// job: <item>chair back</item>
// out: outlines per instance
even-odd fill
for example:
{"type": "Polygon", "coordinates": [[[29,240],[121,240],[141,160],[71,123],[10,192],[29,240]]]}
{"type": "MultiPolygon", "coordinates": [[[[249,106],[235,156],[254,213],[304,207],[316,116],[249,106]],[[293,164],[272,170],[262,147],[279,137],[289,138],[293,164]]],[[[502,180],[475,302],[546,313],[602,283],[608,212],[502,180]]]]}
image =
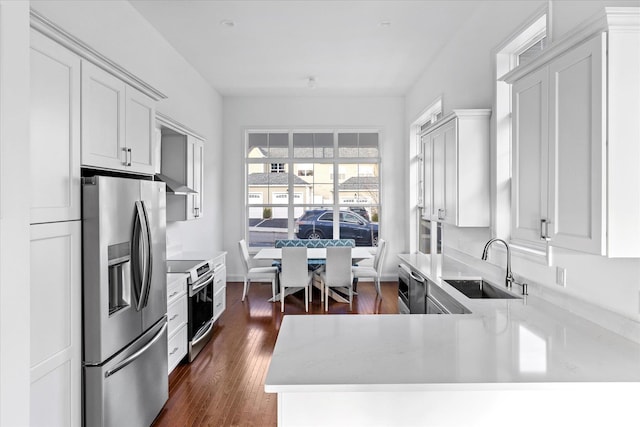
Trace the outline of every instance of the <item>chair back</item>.
{"type": "Polygon", "coordinates": [[[250,258],[246,242],[243,238],[239,242],[239,246],[241,254],[241,256],[244,268],[246,273],[249,271],[250,267],[250,258]]]}
{"type": "Polygon", "coordinates": [[[380,268],[383,262],[386,250],[386,241],[382,239],[378,239],[378,246],[377,251],[374,257],[373,266],[377,273],[380,274],[380,268]]]}
{"type": "Polygon", "coordinates": [[[343,286],[347,287],[351,285],[352,281],[352,247],[327,247],[326,268],[326,283],[330,286],[342,287],[343,286]]]}
{"type": "Polygon", "coordinates": [[[281,282],[284,286],[298,285],[303,286],[308,282],[307,247],[284,247],[282,250],[282,259],[281,282]]]}

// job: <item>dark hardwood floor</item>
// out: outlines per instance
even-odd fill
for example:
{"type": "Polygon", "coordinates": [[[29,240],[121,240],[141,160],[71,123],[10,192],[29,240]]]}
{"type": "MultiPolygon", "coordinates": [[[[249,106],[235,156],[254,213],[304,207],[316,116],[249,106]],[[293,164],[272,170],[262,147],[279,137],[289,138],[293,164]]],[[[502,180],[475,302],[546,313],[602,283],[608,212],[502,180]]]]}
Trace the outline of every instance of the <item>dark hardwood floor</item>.
{"type": "MultiPolygon", "coordinates": [[[[273,426],[277,424],[276,395],[264,393],[264,382],[283,315],[280,311],[280,305],[267,302],[271,295],[270,284],[252,284],[248,297],[242,302],[242,283],[227,283],[227,308],[216,324],[213,338],[192,364],[179,364],[169,377],[169,399],[153,425],[158,426],[273,426]]],[[[328,314],[378,314],[397,313],[397,282],[386,282],[382,283],[383,299],[378,299],[372,282],[363,282],[358,285],[358,295],[354,297],[353,311],[349,313],[349,305],[330,301],[328,314]]],[[[302,291],[285,299],[285,315],[305,315],[302,291]]],[[[314,289],[313,300],[308,314],[324,314],[318,289],[314,289]]]]}

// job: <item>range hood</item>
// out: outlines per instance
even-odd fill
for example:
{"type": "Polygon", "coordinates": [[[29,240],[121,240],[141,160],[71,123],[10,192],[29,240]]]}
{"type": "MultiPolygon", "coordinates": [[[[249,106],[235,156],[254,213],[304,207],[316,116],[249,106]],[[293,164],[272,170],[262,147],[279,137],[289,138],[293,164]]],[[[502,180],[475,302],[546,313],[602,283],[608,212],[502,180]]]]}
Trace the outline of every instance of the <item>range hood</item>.
{"type": "Polygon", "coordinates": [[[181,195],[195,194],[197,192],[183,184],[163,174],[156,174],[155,177],[156,179],[165,183],[166,185],[166,192],[170,194],[181,195]]]}

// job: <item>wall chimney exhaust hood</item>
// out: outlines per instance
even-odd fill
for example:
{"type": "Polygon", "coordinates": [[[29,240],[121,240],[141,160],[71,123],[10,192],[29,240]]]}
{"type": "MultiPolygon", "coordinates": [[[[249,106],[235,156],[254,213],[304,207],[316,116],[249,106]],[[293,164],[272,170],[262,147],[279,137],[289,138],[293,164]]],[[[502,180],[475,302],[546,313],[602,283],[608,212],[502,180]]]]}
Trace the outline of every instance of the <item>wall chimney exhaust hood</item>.
{"type": "Polygon", "coordinates": [[[180,195],[185,195],[197,193],[197,192],[183,184],[163,174],[156,174],[155,178],[165,183],[166,185],[166,189],[167,193],[171,194],[180,195]]]}

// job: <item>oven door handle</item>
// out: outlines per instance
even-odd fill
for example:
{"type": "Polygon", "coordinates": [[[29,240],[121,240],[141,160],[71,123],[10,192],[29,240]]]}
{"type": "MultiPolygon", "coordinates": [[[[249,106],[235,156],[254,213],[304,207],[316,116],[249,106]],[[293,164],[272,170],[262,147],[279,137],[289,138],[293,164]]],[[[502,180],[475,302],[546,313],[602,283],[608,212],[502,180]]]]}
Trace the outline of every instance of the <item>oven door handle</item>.
{"type": "Polygon", "coordinates": [[[213,328],[214,324],[213,319],[208,322],[209,324],[206,329],[201,334],[202,329],[197,333],[195,339],[190,343],[192,347],[196,345],[201,341],[206,338],[208,334],[211,330],[213,328]]]}
{"type": "Polygon", "coordinates": [[[212,272],[210,276],[208,279],[207,279],[201,284],[197,285],[197,287],[191,287],[189,291],[189,296],[192,296],[196,294],[202,289],[208,285],[213,282],[215,276],[212,272]]]}

